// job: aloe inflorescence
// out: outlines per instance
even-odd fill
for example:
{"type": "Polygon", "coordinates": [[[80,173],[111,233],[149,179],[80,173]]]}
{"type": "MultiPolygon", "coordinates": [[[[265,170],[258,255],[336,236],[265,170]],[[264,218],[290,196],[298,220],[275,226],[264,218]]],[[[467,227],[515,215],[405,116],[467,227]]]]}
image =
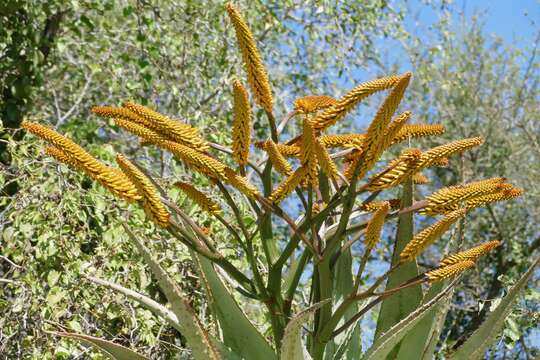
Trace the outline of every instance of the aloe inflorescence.
{"type": "MultiPolygon", "coordinates": [[[[115,125],[140,139],[140,145],[151,146],[169,153],[181,166],[197,182],[178,181],[175,176],[157,181],[143,168],[123,155],[116,156],[119,169],[104,164],[68,138],[40,124],[24,121],[25,129],[50,143],[47,154],[96,180],[116,196],[141,206],[149,220],[158,226],[159,233],[180,241],[189,248],[221,329],[210,336],[185,301],[179,301],[175,288],[130,229],[126,230],[144,256],[171,303],[174,317],[158,305],[158,313],[167,315],[167,321],[181,328],[194,354],[211,354],[213,358],[220,358],[218,349],[228,348],[240,358],[259,359],[276,358],[278,351],[283,359],[297,359],[301,324],[314,312],[315,320],[306,333],[308,350],[314,359],[333,358],[337,345],[326,346],[377,304],[413,286],[422,293],[421,285],[447,280],[472,268],[480,258],[501,245],[500,241],[493,240],[444,257],[435,264],[426,253],[436,244],[450,244],[453,250],[462,240],[466,216],[477,208],[520,196],[524,192],[501,177],[456,184],[429,193],[431,167],[450,166],[452,157],[480,146],[483,141],[479,136],[458,140],[426,149],[419,144],[409,145],[421,137],[435,137],[446,132],[443,125],[414,123],[414,113],[402,109],[402,100],[412,77],[411,72],[383,77],[362,83],[340,96],[317,94],[298,94],[282,124],[289,124],[276,132],[273,97],[269,77],[251,30],[237,7],[228,3],[226,10],[236,36],[239,58],[245,70],[247,90],[240,79],[232,81],[232,107],[230,111],[230,147],[209,142],[196,127],[132,101],[127,101],[120,106],[97,106],[91,109],[96,115],[113,119],[115,125]],[[364,133],[331,133],[332,127],[342,121],[361,101],[378,92],[388,92],[364,133]],[[235,304],[246,299],[259,302],[265,312],[275,349],[271,347],[235,304]],[[199,217],[187,215],[186,202],[178,206],[167,193],[173,187],[179,189],[199,211],[209,214],[213,229],[222,226],[223,232],[211,231],[197,223],[199,217]],[[367,263],[381,255],[379,249],[394,249],[388,271],[365,286],[367,263]],[[221,250],[228,238],[233,238],[237,251],[248,262],[248,268],[243,268],[227,258],[221,250]],[[260,125],[260,116],[269,118],[268,136],[253,131],[254,124],[260,125]],[[413,232],[413,225],[420,216],[431,224],[413,232]],[[397,217],[397,240],[388,240],[388,232],[397,217]],[[222,278],[240,292],[235,298],[229,295],[222,278]],[[313,306],[296,317],[292,316],[298,307],[313,306]],[[286,198],[299,210],[292,216],[286,198]],[[425,257],[428,261],[420,268],[415,260],[425,257]],[[185,323],[198,325],[192,333],[185,323]],[[358,309],[360,299],[368,302],[358,309]],[[234,326],[243,327],[237,332],[231,330],[234,326]],[[350,281],[354,269],[357,277],[350,281]],[[357,250],[364,254],[356,259],[357,250]],[[251,111],[258,106],[264,111],[251,111]],[[386,288],[380,289],[388,277],[386,288]]],[[[409,321],[403,313],[391,325],[409,321]]],[[[386,318],[382,309],[379,318],[386,318]]]]}

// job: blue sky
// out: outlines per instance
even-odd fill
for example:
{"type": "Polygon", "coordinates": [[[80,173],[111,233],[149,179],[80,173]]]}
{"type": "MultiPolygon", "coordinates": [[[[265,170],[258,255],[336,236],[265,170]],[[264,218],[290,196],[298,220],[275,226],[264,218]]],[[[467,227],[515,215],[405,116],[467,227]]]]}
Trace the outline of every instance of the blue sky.
{"type": "MultiPolygon", "coordinates": [[[[462,10],[467,18],[475,14],[479,14],[484,22],[486,33],[493,33],[503,38],[506,43],[513,43],[517,46],[525,46],[533,41],[540,27],[540,0],[455,0],[452,5],[454,8],[462,10]]],[[[437,20],[434,12],[425,5],[422,0],[410,0],[410,9],[413,14],[418,13],[418,19],[424,25],[432,23],[437,20]]]]}

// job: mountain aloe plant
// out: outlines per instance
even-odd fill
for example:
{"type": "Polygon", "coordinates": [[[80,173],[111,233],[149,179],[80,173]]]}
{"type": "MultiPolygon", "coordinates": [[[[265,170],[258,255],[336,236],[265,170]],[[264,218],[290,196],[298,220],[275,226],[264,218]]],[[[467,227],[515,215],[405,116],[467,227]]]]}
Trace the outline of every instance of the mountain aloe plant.
{"type": "MultiPolygon", "coordinates": [[[[189,172],[203,175],[214,196],[188,182],[153,178],[147,170],[125,155],[117,154],[118,167],[107,165],[61,134],[36,122],[23,122],[23,128],[50,143],[45,153],[94,179],[129,206],[141,206],[160,234],[184,244],[196,267],[215,325],[204,324],[176,283],[158,261],[159,256],[135,229],[125,226],[125,232],[146,263],[168,301],[167,306],[134,289],[88,275],[86,280],[120,294],[153,312],[155,316],[181,333],[194,359],[404,359],[432,357],[449,301],[462,273],[474,267],[479,258],[500,245],[498,239],[443,257],[438,264],[418,266],[416,258],[458,223],[459,233],[463,232],[463,219],[478,207],[520,196],[523,192],[500,177],[444,187],[423,199],[415,200],[415,188],[429,181],[422,171],[431,167],[448,166],[448,158],[481,145],[481,137],[458,140],[425,150],[409,147],[416,137],[441,135],[445,128],[436,124],[411,124],[412,113],[408,111],[395,115],[413,74],[391,75],[360,84],[337,99],[323,95],[308,95],[297,99],[291,112],[278,122],[274,113],[274,99],[270,81],[254,37],[237,7],[228,3],[226,10],[235,31],[250,94],[240,79],[232,81],[232,148],[209,142],[191,125],[172,119],[145,106],[129,101],[119,107],[97,106],[92,111],[99,116],[113,118],[116,125],[140,138],[141,146],[153,146],[170,153],[189,172]],[[224,255],[210,233],[171,199],[167,191],[175,187],[203,212],[207,212],[245,258],[248,268],[238,267],[231,257],[224,255]],[[389,92],[364,133],[332,133],[332,127],[370,95],[384,91],[389,92]],[[384,273],[366,282],[366,269],[372,269],[383,230],[398,224],[391,258],[384,273]],[[362,350],[361,318],[378,310],[375,335],[370,348],[362,350]],[[257,106],[268,121],[266,138],[253,141],[253,107],[257,106]],[[257,303],[268,324],[256,325],[243,313],[244,302],[257,303]],[[415,220],[421,216],[435,218],[431,225],[415,232],[415,220]],[[397,157],[384,165],[385,151],[407,144],[397,157]],[[360,256],[353,256],[352,247],[360,249],[360,256]],[[295,127],[299,136],[288,136],[295,127]]],[[[458,359],[479,359],[502,328],[504,321],[540,260],[536,260],[475,333],[447,357],[458,359]]],[[[62,331],[52,334],[73,338],[98,348],[115,360],[146,358],[130,349],[96,337],[62,331]]]]}

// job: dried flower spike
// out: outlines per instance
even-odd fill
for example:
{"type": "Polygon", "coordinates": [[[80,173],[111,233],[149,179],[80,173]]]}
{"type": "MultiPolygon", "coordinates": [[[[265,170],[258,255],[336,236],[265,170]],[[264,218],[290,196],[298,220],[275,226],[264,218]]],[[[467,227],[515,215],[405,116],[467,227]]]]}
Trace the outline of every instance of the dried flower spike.
{"type": "Polygon", "coordinates": [[[272,140],[268,140],[266,144],[265,150],[267,151],[269,158],[272,164],[278,172],[286,176],[290,176],[293,172],[292,167],[290,164],[280,152],[278,147],[272,140]]]}
{"type": "Polygon", "coordinates": [[[476,262],[478,258],[486,254],[501,245],[501,241],[495,240],[480,245],[459,253],[447,256],[440,262],[439,267],[448,266],[460,262],[468,260],[476,262]]]}
{"type": "Polygon", "coordinates": [[[169,227],[170,215],[161,201],[157,191],[150,179],[125,157],[118,153],[116,160],[122,170],[132,182],[142,195],[142,205],[145,212],[159,227],[169,227]]]}
{"type": "Polygon", "coordinates": [[[459,262],[452,265],[447,266],[443,267],[430,271],[425,274],[430,283],[432,282],[441,281],[448,278],[453,277],[474,266],[475,264],[473,261],[467,260],[465,261],[459,262]]]}
{"type": "Polygon", "coordinates": [[[233,96],[234,100],[233,107],[233,130],[232,134],[233,142],[232,149],[234,158],[238,164],[243,165],[247,164],[251,137],[251,110],[247,92],[241,82],[236,79],[233,83],[233,96]]]}
{"type": "Polygon", "coordinates": [[[443,218],[415,235],[411,241],[404,248],[400,255],[401,261],[413,261],[425,249],[444,234],[449,229],[452,224],[465,215],[465,209],[459,209],[448,214],[443,218]]]}
{"type": "Polygon", "coordinates": [[[245,20],[237,9],[232,3],[227,3],[227,11],[235,29],[238,45],[240,49],[246,70],[249,84],[256,100],[257,104],[263,107],[268,112],[272,113],[273,101],[270,84],[267,73],[256,45],[255,39],[245,20]]]}
{"type": "Polygon", "coordinates": [[[390,208],[390,202],[384,202],[375,212],[372,217],[369,221],[366,229],[366,233],[365,242],[367,249],[373,249],[380,239],[381,231],[383,227],[386,216],[390,208]]]}
{"type": "Polygon", "coordinates": [[[334,124],[341,119],[360,102],[367,97],[376,92],[391,88],[398,82],[401,77],[394,75],[370,81],[363,83],[354,88],[337,101],[337,103],[330,107],[321,114],[318,115],[313,121],[315,129],[319,130],[323,130],[334,124]]]}
{"type": "Polygon", "coordinates": [[[197,189],[189,183],[181,182],[177,182],[173,185],[178,188],[191,200],[195,203],[202,209],[207,212],[213,215],[219,214],[222,212],[220,207],[215,201],[211,199],[205,194],[197,189]]]}
{"type": "Polygon", "coordinates": [[[297,113],[310,113],[318,111],[329,107],[337,103],[336,99],[332,97],[323,95],[309,95],[311,96],[306,96],[299,98],[294,101],[294,108],[297,113]]]}

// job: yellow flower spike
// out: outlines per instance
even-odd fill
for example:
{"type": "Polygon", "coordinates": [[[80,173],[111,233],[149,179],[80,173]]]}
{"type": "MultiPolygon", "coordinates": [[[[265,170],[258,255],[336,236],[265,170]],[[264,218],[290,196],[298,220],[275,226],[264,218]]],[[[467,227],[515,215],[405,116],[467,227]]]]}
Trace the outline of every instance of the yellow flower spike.
{"type": "Polygon", "coordinates": [[[413,175],[412,179],[414,183],[415,184],[420,185],[429,183],[429,179],[424,175],[420,173],[417,173],[413,175]]]}
{"type": "Polygon", "coordinates": [[[423,213],[428,214],[439,213],[441,209],[444,209],[455,205],[470,199],[511,189],[513,185],[501,183],[492,179],[489,179],[468,184],[448,187],[443,188],[432,194],[427,197],[428,204],[422,211],[423,213]]]}
{"type": "Polygon", "coordinates": [[[408,179],[416,170],[422,154],[420,149],[405,149],[400,157],[392,161],[385,170],[371,178],[367,190],[370,191],[377,191],[396,186],[408,179]]]}
{"type": "Polygon", "coordinates": [[[21,126],[35,135],[47,141],[55,146],[47,149],[47,153],[60,161],[65,163],[75,169],[82,171],[105,187],[112,193],[131,202],[140,199],[140,196],[133,184],[122,174],[120,174],[110,167],[104,164],[95,158],[74,142],[53,130],[40,124],[24,121],[21,126]]]}
{"type": "Polygon", "coordinates": [[[332,97],[323,95],[309,95],[311,96],[306,96],[299,98],[294,101],[294,108],[297,113],[310,113],[318,111],[322,109],[325,109],[337,103],[337,100],[332,97]]]}
{"type": "Polygon", "coordinates": [[[475,264],[473,261],[468,260],[460,262],[447,266],[443,267],[430,271],[425,274],[430,283],[444,280],[448,278],[453,277],[457,275],[474,266],[475,264]]]}
{"type": "MultiPolygon", "coordinates": [[[[288,157],[299,157],[300,155],[300,147],[296,145],[289,145],[278,143],[279,144],[274,144],[277,146],[278,150],[283,156],[288,157]]],[[[267,141],[259,141],[254,143],[255,147],[259,148],[260,149],[267,150],[268,145],[270,140],[265,140],[267,141]]]]}
{"type": "Polygon", "coordinates": [[[412,112],[406,111],[401,114],[394,119],[390,124],[386,130],[382,140],[379,146],[380,146],[379,152],[381,153],[389,147],[393,142],[393,141],[405,125],[412,115],[412,112]]]}
{"type": "Polygon", "coordinates": [[[177,182],[173,185],[181,190],[187,197],[195,203],[202,209],[212,215],[217,215],[222,212],[221,207],[213,200],[190,184],[185,182],[177,182]]]}
{"type": "MultiPolygon", "coordinates": [[[[366,139],[362,145],[363,154],[358,177],[362,178],[375,164],[384,150],[383,146],[387,141],[384,136],[392,116],[398,107],[411,78],[412,73],[406,73],[401,77],[383,103],[379,108],[374,118],[368,128],[366,135],[366,139]]],[[[352,170],[356,166],[351,166],[346,176],[351,179],[354,171],[352,170]]]]}
{"type": "Polygon", "coordinates": [[[270,160],[273,165],[278,172],[286,176],[290,176],[293,172],[291,165],[280,152],[278,147],[272,140],[268,140],[265,149],[267,152],[270,160]]]}
{"type": "Polygon", "coordinates": [[[144,119],[140,123],[148,128],[157,132],[163,136],[171,140],[190,147],[196,150],[203,152],[209,149],[209,145],[200,135],[197,129],[189,125],[173,120],[162,114],[142,105],[129,101],[123,105],[124,108],[129,110],[138,115],[140,119],[144,119]]]}
{"type": "Polygon", "coordinates": [[[401,142],[411,138],[430,136],[434,136],[443,134],[446,130],[444,126],[439,124],[409,124],[403,126],[395,136],[392,141],[393,144],[401,142]]]}
{"type": "Polygon", "coordinates": [[[324,135],[320,137],[320,139],[324,146],[328,148],[341,147],[346,147],[361,148],[362,144],[365,139],[365,134],[338,134],[334,135],[324,135]]]}
{"type": "Polygon", "coordinates": [[[485,243],[464,251],[446,257],[440,262],[439,266],[442,267],[469,260],[470,261],[476,262],[478,258],[486,254],[501,245],[501,242],[497,240],[485,243]]]}
{"type": "Polygon", "coordinates": [[[436,147],[424,152],[422,155],[421,163],[418,170],[437,164],[442,158],[446,158],[451,155],[457,153],[462,152],[471,148],[478,146],[482,144],[482,138],[478,137],[473,138],[469,138],[455,141],[436,147]]]}
{"type": "Polygon", "coordinates": [[[377,201],[372,201],[362,205],[360,209],[369,212],[374,212],[386,203],[389,203],[391,211],[392,210],[396,210],[400,208],[401,199],[390,199],[389,200],[377,201]]]}
{"type": "Polygon", "coordinates": [[[160,141],[156,144],[168,150],[176,157],[190,167],[212,178],[226,179],[225,169],[226,165],[215,159],[209,156],[184,145],[166,140],[164,141],[160,141]]]}
{"type": "Polygon", "coordinates": [[[363,83],[354,88],[337,101],[337,103],[330,107],[320,114],[313,120],[314,128],[317,130],[323,130],[334,124],[345,116],[349,112],[360,102],[367,97],[377,92],[391,88],[401,79],[401,76],[393,75],[363,83]]]}
{"type": "Polygon", "coordinates": [[[329,178],[336,179],[338,170],[336,165],[320,139],[321,138],[315,138],[315,152],[319,165],[322,170],[329,178]]]}
{"type": "Polygon", "coordinates": [[[315,146],[316,141],[315,132],[310,120],[306,117],[303,122],[302,144],[301,148],[301,152],[300,156],[301,164],[306,167],[308,171],[306,179],[307,183],[312,185],[315,188],[318,184],[318,179],[317,160],[315,146]]]}
{"type": "Polygon", "coordinates": [[[434,166],[443,167],[447,167],[449,164],[449,160],[447,157],[443,157],[435,160],[431,165],[434,166]]]}
{"type": "Polygon", "coordinates": [[[384,223],[386,216],[390,208],[390,202],[383,202],[380,207],[376,210],[372,217],[367,224],[365,242],[367,249],[373,249],[379,241],[381,233],[384,223]]]}
{"type": "Polygon", "coordinates": [[[524,191],[523,189],[515,188],[505,189],[501,191],[495,193],[477,197],[473,199],[467,200],[465,203],[465,207],[468,209],[476,208],[495,202],[510,200],[517,197],[523,195],[524,191]]]}
{"type": "Polygon", "coordinates": [[[459,209],[448,214],[442,219],[433,224],[414,235],[413,239],[407,244],[400,254],[401,261],[412,261],[426,249],[430,245],[439,238],[459,219],[465,215],[465,209],[459,209]]]}
{"type": "Polygon", "coordinates": [[[134,122],[120,118],[117,118],[114,120],[116,125],[120,127],[141,138],[144,144],[154,144],[160,141],[165,139],[164,137],[156,132],[151,130],[144,126],[138,124],[134,122]]]}
{"type": "Polygon", "coordinates": [[[247,196],[253,198],[257,195],[260,195],[256,187],[252,184],[243,176],[239,175],[230,168],[227,167],[224,169],[225,177],[224,181],[234,187],[247,196]]]}
{"type": "Polygon", "coordinates": [[[264,108],[268,112],[272,112],[273,102],[271,87],[266,70],[256,45],[255,39],[248,25],[238,10],[231,2],[226,5],[227,11],[236,33],[238,46],[241,52],[247,74],[248,82],[254,95],[256,103],[264,108]]]}
{"type": "Polygon", "coordinates": [[[233,107],[233,130],[232,134],[233,142],[232,148],[233,152],[233,157],[239,165],[246,165],[248,160],[251,137],[251,108],[250,106],[247,92],[241,82],[236,79],[233,83],[233,96],[234,100],[233,107]]]}
{"type": "Polygon", "coordinates": [[[132,182],[142,195],[142,205],[145,212],[154,223],[161,227],[168,227],[170,222],[170,214],[162,203],[159,194],[149,178],[144,174],[124,156],[118,153],[116,160],[122,170],[132,182]]]}
{"type": "Polygon", "coordinates": [[[103,106],[96,106],[92,107],[91,111],[100,117],[115,118],[121,119],[138,123],[138,124],[149,127],[150,123],[140,116],[134,112],[126,108],[121,107],[103,106]]]}
{"type": "Polygon", "coordinates": [[[307,167],[303,166],[298,168],[294,173],[277,186],[271,194],[268,199],[272,202],[277,203],[281,201],[286,198],[289,194],[293,192],[296,187],[302,182],[307,175],[308,171],[307,167]]]}

